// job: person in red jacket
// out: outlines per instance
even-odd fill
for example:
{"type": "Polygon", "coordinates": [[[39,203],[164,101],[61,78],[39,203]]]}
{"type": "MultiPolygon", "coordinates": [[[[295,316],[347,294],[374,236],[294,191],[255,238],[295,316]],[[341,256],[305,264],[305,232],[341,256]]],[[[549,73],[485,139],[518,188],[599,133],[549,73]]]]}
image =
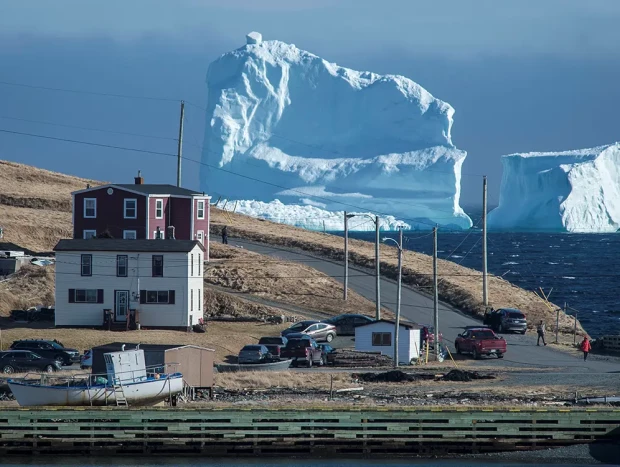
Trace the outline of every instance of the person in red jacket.
{"type": "Polygon", "coordinates": [[[591,349],[591,344],[587,336],[583,336],[585,337],[581,343],[580,347],[584,354],[584,361],[586,361],[589,353],[591,349]]]}

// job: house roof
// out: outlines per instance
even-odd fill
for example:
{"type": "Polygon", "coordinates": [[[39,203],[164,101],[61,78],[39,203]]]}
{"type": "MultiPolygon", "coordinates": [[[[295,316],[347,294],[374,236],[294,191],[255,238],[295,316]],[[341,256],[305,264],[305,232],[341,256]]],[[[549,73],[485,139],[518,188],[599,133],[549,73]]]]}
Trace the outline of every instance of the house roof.
{"type": "Polygon", "coordinates": [[[170,344],[144,344],[119,342],[110,343],[93,347],[93,350],[101,350],[105,352],[113,352],[120,351],[123,345],[125,345],[125,350],[134,350],[139,344],[139,348],[146,351],[164,351],[172,349],[191,347],[209,351],[213,351],[215,350],[199,346],[180,344],[176,345],[170,344]]]}
{"type": "Polygon", "coordinates": [[[206,251],[202,243],[196,240],[150,239],[134,239],[136,240],[124,239],[91,238],[89,239],[61,239],[54,248],[54,251],[116,251],[139,252],[189,252],[197,245],[204,251],[206,251]]]}
{"type": "Polygon", "coordinates": [[[208,198],[208,196],[202,192],[188,189],[169,184],[105,184],[72,192],[72,194],[82,193],[111,187],[126,190],[146,196],[153,195],[161,195],[184,196],[204,196],[208,198]]]}
{"type": "MultiPolygon", "coordinates": [[[[379,320],[360,325],[356,326],[358,327],[371,326],[376,325],[380,323],[386,323],[390,324],[395,325],[395,321],[391,320],[381,319],[379,320]]],[[[421,326],[417,324],[406,322],[400,321],[399,324],[402,327],[409,329],[421,329],[421,326]]]]}

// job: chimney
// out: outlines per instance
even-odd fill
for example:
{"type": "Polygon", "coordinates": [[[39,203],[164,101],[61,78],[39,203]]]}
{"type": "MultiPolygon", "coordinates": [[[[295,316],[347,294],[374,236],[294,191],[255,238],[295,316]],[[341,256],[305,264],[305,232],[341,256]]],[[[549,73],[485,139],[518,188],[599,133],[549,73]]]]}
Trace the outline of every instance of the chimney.
{"type": "Polygon", "coordinates": [[[89,185],[88,183],[86,186],[87,189],[90,189],[91,187],[90,183],[89,185]]]}
{"type": "Polygon", "coordinates": [[[144,180],[142,176],[141,177],[141,172],[139,169],[138,174],[138,176],[134,178],[135,182],[135,184],[140,185],[144,184],[144,180]]]}
{"type": "Polygon", "coordinates": [[[167,239],[175,239],[175,227],[173,226],[168,226],[167,229],[167,239]]]}

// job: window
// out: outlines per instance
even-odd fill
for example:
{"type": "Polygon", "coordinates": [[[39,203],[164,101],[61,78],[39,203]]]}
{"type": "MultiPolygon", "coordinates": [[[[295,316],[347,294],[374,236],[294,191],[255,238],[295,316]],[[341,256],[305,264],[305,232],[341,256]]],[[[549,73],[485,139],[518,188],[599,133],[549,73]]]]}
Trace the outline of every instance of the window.
{"type": "Polygon", "coordinates": [[[98,289],[75,289],[75,303],[97,303],[98,293],[98,289]]]}
{"type": "Polygon", "coordinates": [[[123,233],[123,239],[130,239],[134,240],[137,238],[137,234],[135,230],[124,230],[123,233]]]}
{"type": "Polygon", "coordinates": [[[128,275],[128,256],[126,255],[117,255],[117,271],[116,273],[117,277],[127,277],[128,275]]]}
{"type": "Polygon", "coordinates": [[[190,275],[193,276],[194,274],[194,256],[195,255],[191,254],[191,265],[190,269],[191,269],[190,275]]]}
{"type": "Polygon", "coordinates": [[[193,311],[194,299],[193,289],[190,289],[190,311],[194,312],[193,311]]]}
{"type": "Polygon", "coordinates": [[[161,230],[157,230],[153,231],[153,239],[162,239],[164,238],[164,234],[163,230],[159,229],[161,230]]]}
{"type": "Polygon", "coordinates": [[[200,200],[198,201],[197,202],[197,219],[204,219],[205,217],[205,202],[204,200],[200,200]]]}
{"type": "Polygon", "coordinates": [[[140,290],[140,304],[175,304],[175,290],[140,290]]]}
{"type": "Polygon", "coordinates": [[[163,255],[153,255],[152,258],[152,277],[163,277],[163,255]]]}
{"type": "Polygon", "coordinates": [[[391,346],[392,334],[389,332],[378,332],[374,333],[373,331],[372,336],[372,345],[375,346],[391,346]]]}
{"type": "Polygon", "coordinates": [[[201,260],[201,256],[202,255],[198,254],[198,276],[201,276],[201,264],[202,264],[201,260]]]}
{"type": "Polygon", "coordinates": [[[201,289],[198,289],[198,295],[197,300],[198,298],[197,308],[199,312],[201,309],[201,303],[203,298],[201,293],[201,289]]]}
{"type": "Polygon", "coordinates": [[[82,254],[81,257],[81,276],[92,276],[92,255],[88,254],[82,254]]]}
{"type": "Polygon", "coordinates": [[[156,199],[155,206],[155,217],[158,219],[163,219],[163,199],[156,199]]]}
{"type": "Polygon", "coordinates": [[[97,235],[96,230],[84,230],[83,233],[83,238],[86,239],[94,238],[97,235]]]}
{"type": "Polygon", "coordinates": [[[85,198],[84,201],[84,218],[96,218],[97,211],[96,206],[97,208],[97,202],[96,198],[85,198]]]}
{"type": "Polygon", "coordinates": [[[124,218],[129,219],[133,219],[137,218],[137,199],[124,199],[124,218]]]}

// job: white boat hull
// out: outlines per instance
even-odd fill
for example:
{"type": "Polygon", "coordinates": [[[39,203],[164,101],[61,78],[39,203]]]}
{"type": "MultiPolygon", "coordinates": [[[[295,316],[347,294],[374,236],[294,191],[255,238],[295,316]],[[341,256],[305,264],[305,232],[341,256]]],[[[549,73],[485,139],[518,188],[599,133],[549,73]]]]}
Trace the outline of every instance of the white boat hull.
{"type": "MultiPolygon", "coordinates": [[[[116,394],[113,388],[109,386],[100,385],[88,387],[47,386],[47,385],[32,384],[9,380],[8,384],[15,398],[20,406],[95,406],[116,405],[116,394]]],[[[171,396],[181,393],[183,389],[183,379],[181,374],[175,374],[163,379],[150,379],[146,381],[124,384],[123,392],[129,406],[138,405],[152,405],[160,402],[171,396]]]]}

